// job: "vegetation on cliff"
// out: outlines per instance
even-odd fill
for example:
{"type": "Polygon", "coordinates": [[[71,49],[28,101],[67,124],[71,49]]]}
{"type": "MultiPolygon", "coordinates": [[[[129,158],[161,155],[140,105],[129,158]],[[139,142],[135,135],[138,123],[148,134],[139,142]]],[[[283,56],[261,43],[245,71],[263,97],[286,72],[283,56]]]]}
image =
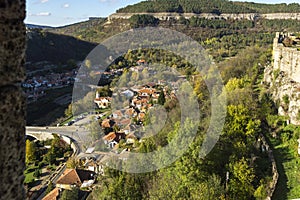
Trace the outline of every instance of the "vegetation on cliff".
{"type": "Polygon", "coordinates": [[[119,13],[135,13],[150,12],[154,13],[161,12],[189,13],[213,13],[217,14],[226,13],[232,13],[236,14],[241,13],[292,13],[299,12],[300,8],[300,5],[296,3],[290,4],[284,4],[286,3],[278,4],[264,4],[241,2],[235,2],[224,0],[162,0],[155,0],[153,1],[143,1],[134,5],[130,5],[117,11],[119,13]]]}

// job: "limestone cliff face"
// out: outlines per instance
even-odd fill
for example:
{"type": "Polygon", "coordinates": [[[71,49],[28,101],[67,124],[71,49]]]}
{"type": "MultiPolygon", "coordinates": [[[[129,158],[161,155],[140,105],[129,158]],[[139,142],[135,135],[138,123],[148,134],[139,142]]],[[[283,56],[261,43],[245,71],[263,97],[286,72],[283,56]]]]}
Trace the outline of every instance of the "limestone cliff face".
{"type": "Polygon", "coordinates": [[[179,19],[181,17],[188,19],[194,16],[196,17],[208,19],[232,19],[243,20],[241,19],[253,20],[261,18],[268,19],[289,19],[300,20],[300,13],[268,13],[264,14],[254,13],[244,13],[236,14],[224,13],[219,15],[211,13],[203,13],[199,14],[191,13],[114,13],[108,17],[109,22],[110,21],[116,19],[129,19],[132,15],[139,14],[144,14],[151,15],[161,20],[179,19]]]}
{"type": "Polygon", "coordinates": [[[278,111],[279,115],[285,116],[289,117],[291,123],[293,124],[300,125],[300,56],[299,45],[297,45],[297,38],[289,34],[287,35],[277,33],[274,40],[273,49],[273,64],[265,68],[264,79],[264,83],[269,86],[269,90],[272,95],[274,100],[278,106],[278,111]],[[290,38],[293,42],[293,46],[292,44],[291,47],[287,47],[283,44],[286,38],[290,38]]]}

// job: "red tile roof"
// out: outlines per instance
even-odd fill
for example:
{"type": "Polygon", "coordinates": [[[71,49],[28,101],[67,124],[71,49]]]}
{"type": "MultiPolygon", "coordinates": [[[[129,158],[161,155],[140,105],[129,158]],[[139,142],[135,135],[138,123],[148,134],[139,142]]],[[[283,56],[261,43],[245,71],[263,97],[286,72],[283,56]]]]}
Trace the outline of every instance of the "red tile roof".
{"type": "Polygon", "coordinates": [[[57,200],[59,195],[59,188],[56,188],[54,189],[43,198],[42,200],[57,200]]]}
{"type": "Polygon", "coordinates": [[[66,169],[62,176],[57,180],[57,184],[71,185],[76,184],[77,186],[81,186],[82,183],[86,180],[91,180],[94,174],[94,172],[85,170],[71,169],[66,169]]]}
{"type": "Polygon", "coordinates": [[[109,134],[103,137],[103,140],[110,141],[114,140],[116,137],[116,136],[115,132],[110,132],[109,134]]]}

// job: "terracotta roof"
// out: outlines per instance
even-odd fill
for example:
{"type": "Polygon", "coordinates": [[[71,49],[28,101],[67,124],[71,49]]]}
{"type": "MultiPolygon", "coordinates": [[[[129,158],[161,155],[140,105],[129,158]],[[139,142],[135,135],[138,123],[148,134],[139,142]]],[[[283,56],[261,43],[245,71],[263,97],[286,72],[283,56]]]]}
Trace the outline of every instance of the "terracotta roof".
{"type": "Polygon", "coordinates": [[[109,128],[113,126],[114,124],[114,122],[112,120],[108,119],[104,119],[101,124],[102,127],[105,128],[109,128]]]}
{"type": "Polygon", "coordinates": [[[116,136],[115,132],[111,132],[102,138],[104,139],[102,140],[110,141],[114,140],[116,137],[116,136]]]}
{"type": "Polygon", "coordinates": [[[140,63],[143,63],[147,62],[143,59],[141,59],[136,62],[140,63]]]}
{"type": "Polygon", "coordinates": [[[70,185],[77,184],[75,185],[80,186],[84,181],[85,180],[89,180],[93,179],[94,172],[85,170],[71,169],[66,169],[62,176],[57,180],[57,184],[61,184],[70,185]]]}
{"type": "Polygon", "coordinates": [[[134,114],[135,110],[132,108],[128,108],[130,109],[127,109],[125,113],[128,115],[130,115],[130,116],[134,114]]]}
{"type": "Polygon", "coordinates": [[[43,198],[42,200],[57,200],[59,195],[59,188],[56,188],[54,189],[43,198]]]}
{"type": "Polygon", "coordinates": [[[154,90],[152,89],[145,88],[138,91],[140,92],[138,93],[142,93],[153,94],[154,90]]]}
{"type": "Polygon", "coordinates": [[[141,120],[143,120],[145,117],[145,113],[139,113],[139,115],[138,115],[141,120]]]}
{"type": "Polygon", "coordinates": [[[76,174],[76,170],[72,169],[66,169],[62,176],[58,179],[57,184],[66,184],[70,185],[75,184],[82,184],[82,183],[77,173],[76,174]]]}

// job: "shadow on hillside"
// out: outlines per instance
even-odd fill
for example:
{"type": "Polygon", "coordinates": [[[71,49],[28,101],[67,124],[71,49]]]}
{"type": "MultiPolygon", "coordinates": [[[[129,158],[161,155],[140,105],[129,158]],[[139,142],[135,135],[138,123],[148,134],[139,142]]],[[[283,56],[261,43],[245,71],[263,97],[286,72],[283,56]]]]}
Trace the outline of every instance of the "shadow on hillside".
{"type": "Polygon", "coordinates": [[[27,62],[33,62],[31,63],[46,61],[56,64],[66,64],[70,60],[80,61],[84,60],[89,53],[97,46],[97,44],[84,41],[75,38],[70,36],[63,35],[35,30],[27,33],[27,41],[26,58],[27,62]]]}

